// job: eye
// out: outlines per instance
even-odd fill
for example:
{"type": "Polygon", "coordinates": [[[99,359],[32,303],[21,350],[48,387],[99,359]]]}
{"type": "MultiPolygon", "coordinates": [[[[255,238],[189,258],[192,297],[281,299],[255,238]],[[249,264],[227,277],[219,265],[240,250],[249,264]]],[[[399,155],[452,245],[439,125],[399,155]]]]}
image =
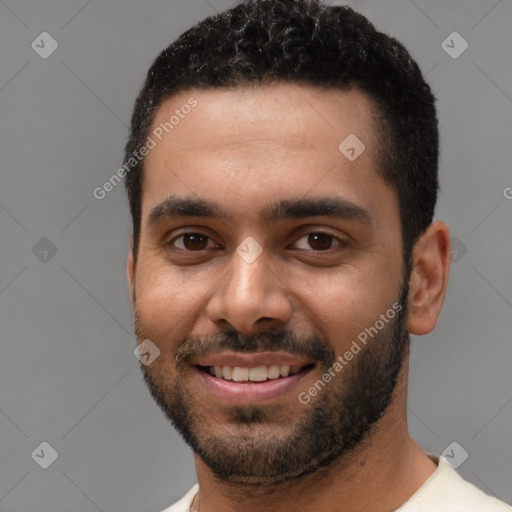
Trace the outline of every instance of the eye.
{"type": "Polygon", "coordinates": [[[327,233],[319,232],[312,232],[302,237],[294,244],[296,248],[303,250],[307,250],[312,249],[315,251],[325,251],[345,244],[335,236],[327,233]]]}
{"type": "Polygon", "coordinates": [[[201,233],[192,232],[188,232],[180,235],[169,242],[169,245],[185,251],[200,251],[217,246],[211,238],[201,233]],[[213,245],[208,246],[209,243],[213,245]]]}

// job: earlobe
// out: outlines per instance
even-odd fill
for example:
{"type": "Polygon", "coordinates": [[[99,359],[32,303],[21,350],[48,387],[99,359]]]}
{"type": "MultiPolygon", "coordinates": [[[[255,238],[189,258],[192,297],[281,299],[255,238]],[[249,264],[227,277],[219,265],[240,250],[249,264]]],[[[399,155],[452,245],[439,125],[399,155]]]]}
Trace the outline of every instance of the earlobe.
{"type": "Polygon", "coordinates": [[[412,268],[409,286],[409,302],[408,329],[411,334],[420,335],[427,334],[435,328],[446,294],[451,261],[450,235],[448,227],[442,221],[436,221],[430,225],[420,237],[414,246],[412,258],[412,268]]]}
{"type": "Polygon", "coordinates": [[[130,247],[127,260],[127,279],[128,285],[130,292],[130,297],[133,308],[135,300],[134,285],[134,266],[133,243],[133,235],[130,238],[130,247]]]}

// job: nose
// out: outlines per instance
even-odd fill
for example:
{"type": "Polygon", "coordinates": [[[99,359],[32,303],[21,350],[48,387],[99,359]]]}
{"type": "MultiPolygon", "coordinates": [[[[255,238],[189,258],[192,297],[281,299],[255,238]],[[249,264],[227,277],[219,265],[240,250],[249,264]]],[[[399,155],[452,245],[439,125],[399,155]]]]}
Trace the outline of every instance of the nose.
{"type": "Polygon", "coordinates": [[[256,260],[250,263],[241,258],[238,253],[234,252],[231,261],[231,269],[219,283],[211,296],[207,306],[207,315],[210,321],[221,327],[233,327],[240,333],[248,335],[264,328],[282,329],[289,320],[291,315],[291,293],[284,282],[270,266],[264,251],[256,260]]]}

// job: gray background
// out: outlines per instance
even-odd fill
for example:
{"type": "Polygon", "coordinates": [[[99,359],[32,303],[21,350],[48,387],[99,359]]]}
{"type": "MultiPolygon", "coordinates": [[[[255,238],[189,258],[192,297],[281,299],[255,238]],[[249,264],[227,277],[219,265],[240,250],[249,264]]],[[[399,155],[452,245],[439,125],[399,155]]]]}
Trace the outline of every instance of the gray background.
{"type": "MultiPolygon", "coordinates": [[[[0,303],[2,351],[0,362],[0,511],[157,511],[178,499],[196,482],[192,455],[152,401],[139,372],[124,270],[131,219],[121,184],[103,200],[95,199],[92,193],[120,167],[133,100],[155,55],[197,20],[233,5],[229,0],[121,0],[0,0],[0,221],[1,237],[0,303]],[[30,455],[45,440],[58,452],[58,459],[47,469],[40,468],[30,455]],[[45,60],[30,47],[44,30],[50,33],[60,46],[45,60]]],[[[510,376],[512,317],[512,273],[510,269],[512,199],[510,157],[512,126],[511,26],[512,8],[510,1],[482,0],[374,0],[351,2],[380,28],[403,40],[426,74],[438,99],[442,145],[440,198],[437,216],[450,225],[457,249],[446,304],[435,332],[413,340],[408,414],[411,433],[426,450],[439,454],[455,440],[470,454],[459,470],[464,477],[491,494],[512,503],[512,389],[510,376]],[[443,41],[456,30],[470,45],[456,60],[442,48],[443,41]]],[[[453,456],[460,458],[464,452],[456,446],[453,456]]],[[[457,50],[459,42],[447,42],[457,50]]]]}

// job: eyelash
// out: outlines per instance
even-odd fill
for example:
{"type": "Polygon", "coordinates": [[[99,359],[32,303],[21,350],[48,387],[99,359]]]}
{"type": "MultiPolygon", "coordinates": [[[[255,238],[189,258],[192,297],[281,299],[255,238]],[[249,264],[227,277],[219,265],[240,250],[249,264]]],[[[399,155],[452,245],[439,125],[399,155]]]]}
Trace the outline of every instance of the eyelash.
{"type": "MultiPolygon", "coordinates": [[[[314,234],[324,235],[331,238],[337,244],[324,250],[306,249],[297,249],[300,250],[304,250],[315,253],[325,253],[337,248],[344,248],[348,246],[348,241],[340,238],[327,232],[321,231],[310,231],[299,238],[294,242],[294,246],[299,241],[314,234]]],[[[190,231],[182,233],[168,242],[166,245],[183,252],[191,254],[197,253],[198,254],[209,249],[202,249],[196,251],[174,246],[174,242],[188,235],[198,235],[207,238],[210,242],[213,238],[200,232],[190,231]]]]}

